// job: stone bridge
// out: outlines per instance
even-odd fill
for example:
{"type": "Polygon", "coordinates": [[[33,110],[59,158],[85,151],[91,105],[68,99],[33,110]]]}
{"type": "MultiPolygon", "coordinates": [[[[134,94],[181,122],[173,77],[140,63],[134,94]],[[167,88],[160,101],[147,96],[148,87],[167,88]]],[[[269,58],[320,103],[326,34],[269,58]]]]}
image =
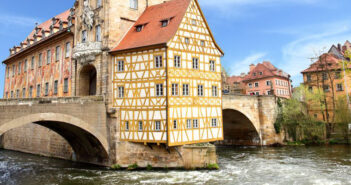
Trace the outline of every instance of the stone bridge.
{"type": "Polygon", "coordinates": [[[107,165],[111,160],[109,158],[111,151],[109,135],[110,133],[110,129],[108,123],[105,103],[102,97],[89,97],[83,98],[73,97],[71,98],[64,98],[9,100],[0,100],[0,136],[9,131],[31,123],[43,126],[57,133],[67,141],[74,151],[76,156],[76,160],[78,161],[102,165],[107,165]]]}
{"type": "Polygon", "coordinates": [[[274,125],[277,115],[277,97],[273,96],[257,96],[235,95],[223,95],[223,111],[224,133],[224,141],[219,142],[219,144],[226,145],[250,145],[259,146],[272,145],[278,143],[282,143],[282,135],[276,134],[275,130],[274,125]]]}

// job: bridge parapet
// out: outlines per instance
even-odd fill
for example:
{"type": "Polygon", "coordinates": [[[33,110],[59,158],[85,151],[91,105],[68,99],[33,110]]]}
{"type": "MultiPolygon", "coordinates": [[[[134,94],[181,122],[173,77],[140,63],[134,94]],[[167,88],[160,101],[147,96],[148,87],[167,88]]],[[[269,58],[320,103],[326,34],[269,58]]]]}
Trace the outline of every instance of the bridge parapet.
{"type": "Polygon", "coordinates": [[[0,99],[0,106],[20,105],[24,105],[43,104],[63,104],[80,103],[80,104],[92,102],[102,102],[104,101],[104,97],[102,96],[88,96],[84,97],[68,97],[40,98],[35,98],[15,99],[0,99]]]}

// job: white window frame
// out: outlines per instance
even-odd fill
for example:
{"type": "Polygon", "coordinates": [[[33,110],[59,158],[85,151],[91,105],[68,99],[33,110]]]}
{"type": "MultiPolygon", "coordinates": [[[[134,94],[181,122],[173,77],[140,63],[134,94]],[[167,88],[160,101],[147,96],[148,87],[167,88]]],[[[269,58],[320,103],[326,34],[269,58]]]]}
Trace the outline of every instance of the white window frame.
{"type": "Polygon", "coordinates": [[[192,120],[191,119],[187,119],[187,129],[191,129],[192,127],[192,120]]]}
{"type": "Polygon", "coordinates": [[[49,94],[49,84],[47,81],[45,84],[45,93],[44,91],[45,94],[43,95],[48,96],[49,94]]]}
{"type": "Polygon", "coordinates": [[[124,98],[125,94],[125,91],[124,86],[119,86],[118,89],[118,98],[124,98]]]}
{"type": "Polygon", "coordinates": [[[56,61],[55,59],[56,63],[58,61],[60,61],[61,55],[60,57],[61,53],[61,47],[59,46],[58,45],[55,49],[55,57],[56,61]]]}
{"type": "Polygon", "coordinates": [[[125,131],[129,131],[129,122],[127,120],[125,123],[125,131]]]}
{"type": "Polygon", "coordinates": [[[214,97],[218,97],[218,87],[216,86],[212,86],[212,96],[214,97]]]}
{"type": "Polygon", "coordinates": [[[189,84],[183,84],[183,90],[182,88],[183,92],[183,96],[189,96],[189,84]]]}
{"type": "Polygon", "coordinates": [[[35,58],[36,57],[32,56],[31,61],[31,70],[33,70],[35,66],[35,58]]]}
{"type": "Polygon", "coordinates": [[[155,121],[155,131],[160,131],[161,129],[161,121],[155,121]]]}
{"type": "Polygon", "coordinates": [[[179,96],[179,84],[174,83],[173,85],[172,83],[172,96],[179,96]]]}
{"type": "Polygon", "coordinates": [[[138,121],[138,131],[142,132],[143,130],[143,121],[138,121]]]}
{"type": "Polygon", "coordinates": [[[211,122],[211,126],[214,127],[218,127],[218,119],[216,118],[212,118],[211,122]]]}
{"type": "Polygon", "coordinates": [[[54,83],[54,95],[57,95],[58,93],[58,80],[55,80],[54,83]]]}
{"type": "Polygon", "coordinates": [[[177,68],[181,68],[181,56],[177,55],[175,55],[174,58],[174,67],[177,68]]]}
{"type": "Polygon", "coordinates": [[[69,83],[68,78],[65,78],[64,81],[64,86],[63,91],[64,93],[68,93],[69,89],[68,87],[69,83]]]}
{"type": "Polygon", "coordinates": [[[194,69],[198,70],[199,68],[199,58],[194,57],[192,60],[193,68],[194,69]]]}
{"type": "Polygon", "coordinates": [[[48,66],[51,62],[52,58],[51,54],[51,50],[49,50],[51,49],[47,50],[46,63],[48,66]]]}
{"type": "Polygon", "coordinates": [[[95,28],[95,41],[97,42],[101,42],[102,38],[101,40],[101,26],[99,25],[98,24],[95,28]]]}
{"type": "Polygon", "coordinates": [[[156,96],[163,96],[164,94],[163,92],[164,88],[163,90],[163,84],[156,84],[156,96]]]}
{"type": "Polygon", "coordinates": [[[178,129],[178,121],[177,120],[173,120],[173,129],[176,130],[178,129]]]}
{"type": "Polygon", "coordinates": [[[124,70],[124,60],[119,60],[117,66],[117,71],[119,72],[123,72],[124,70]]]}
{"type": "Polygon", "coordinates": [[[160,55],[154,57],[155,64],[155,68],[162,68],[163,66],[162,56],[160,55]]]}
{"type": "Polygon", "coordinates": [[[204,95],[204,86],[202,85],[198,85],[198,95],[199,97],[203,97],[204,95]]]}
{"type": "Polygon", "coordinates": [[[69,43],[68,41],[65,45],[65,58],[66,58],[70,57],[71,45],[70,41],[69,43]]]}
{"type": "Polygon", "coordinates": [[[255,89],[257,87],[259,87],[259,82],[255,82],[254,85],[255,89]]]}
{"type": "Polygon", "coordinates": [[[210,70],[211,72],[215,72],[216,71],[215,68],[215,61],[214,60],[210,60],[210,70]]]}
{"type": "Polygon", "coordinates": [[[199,120],[198,119],[194,119],[193,122],[193,128],[195,129],[199,128],[199,120]]]}

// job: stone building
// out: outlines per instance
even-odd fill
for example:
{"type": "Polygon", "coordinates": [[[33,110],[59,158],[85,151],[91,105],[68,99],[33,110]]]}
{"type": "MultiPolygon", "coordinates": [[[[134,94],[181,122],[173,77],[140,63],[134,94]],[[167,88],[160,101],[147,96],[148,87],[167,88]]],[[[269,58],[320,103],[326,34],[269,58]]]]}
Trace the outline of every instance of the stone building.
{"type": "MultiPolygon", "coordinates": [[[[116,138],[120,147],[133,146],[134,150],[147,148],[146,144],[164,144],[168,147],[222,140],[223,138],[221,88],[221,68],[220,57],[224,54],[215,41],[197,0],[76,0],[73,8],[37,26],[21,45],[11,49],[9,57],[3,62],[6,66],[5,88],[4,98],[27,98],[77,96],[103,96],[108,112],[116,112],[118,118],[116,124],[119,134],[116,138]]],[[[25,129],[15,129],[5,134],[6,141],[13,141],[21,137],[25,143],[21,143],[22,151],[31,152],[30,146],[35,145],[25,133],[29,132],[38,133],[48,133],[47,129],[30,123],[25,129]]],[[[46,141],[58,143],[60,139],[50,140],[54,132],[40,138],[40,142],[46,141]]],[[[4,143],[9,148],[16,149],[16,141],[9,144],[4,143]]],[[[62,150],[69,148],[63,144],[62,150]]],[[[70,158],[67,156],[59,156],[63,158],[70,158]]]]}
{"type": "Polygon", "coordinates": [[[223,83],[223,93],[228,94],[234,95],[232,94],[239,95],[245,95],[246,93],[246,87],[243,81],[246,75],[247,74],[243,73],[239,76],[234,76],[226,77],[226,79],[223,83]]]}
{"type": "Polygon", "coordinates": [[[348,73],[344,73],[344,69],[351,69],[350,65],[345,65],[343,69],[342,61],[349,61],[350,59],[346,56],[346,52],[351,50],[351,45],[349,41],[346,41],[344,45],[338,44],[337,46],[333,45],[328,52],[321,55],[316,62],[312,63],[308,68],[302,71],[304,84],[311,92],[323,92],[321,98],[326,102],[322,109],[321,109],[320,105],[310,105],[308,110],[310,115],[319,120],[325,121],[330,123],[334,123],[334,113],[335,109],[334,105],[338,97],[346,96],[348,93],[350,96],[351,88],[351,77],[348,73]]]}
{"type": "Polygon", "coordinates": [[[279,97],[287,98],[291,98],[292,89],[290,75],[279,69],[278,69],[269,62],[265,61],[265,62],[254,65],[255,64],[250,65],[250,72],[244,77],[243,82],[245,83],[246,93],[248,95],[275,95],[279,97]]]}

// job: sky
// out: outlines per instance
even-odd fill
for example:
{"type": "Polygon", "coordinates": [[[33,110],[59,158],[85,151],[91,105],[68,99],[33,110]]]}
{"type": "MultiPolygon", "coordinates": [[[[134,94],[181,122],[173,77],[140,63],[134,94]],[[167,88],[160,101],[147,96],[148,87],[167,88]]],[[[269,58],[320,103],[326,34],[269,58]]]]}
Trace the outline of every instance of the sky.
{"type": "MultiPolygon", "coordinates": [[[[270,61],[277,67],[283,70],[291,75],[294,86],[298,86],[302,81],[301,71],[307,68],[311,63],[311,59],[326,51],[334,44],[343,43],[347,40],[351,40],[351,15],[350,10],[351,0],[339,0],[335,1],[325,0],[199,0],[201,6],[216,40],[219,45],[225,53],[221,63],[230,75],[238,75],[243,72],[248,72],[250,64],[256,64],[263,61],[270,61]]],[[[19,0],[13,1],[5,0],[0,7],[0,60],[2,61],[9,56],[9,49],[23,41],[35,26],[36,22],[40,23],[47,20],[73,6],[74,0],[46,1],[48,0],[19,0]]],[[[5,74],[5,66],[0,64],[0,97],[2,97],[5,74]]]]}

